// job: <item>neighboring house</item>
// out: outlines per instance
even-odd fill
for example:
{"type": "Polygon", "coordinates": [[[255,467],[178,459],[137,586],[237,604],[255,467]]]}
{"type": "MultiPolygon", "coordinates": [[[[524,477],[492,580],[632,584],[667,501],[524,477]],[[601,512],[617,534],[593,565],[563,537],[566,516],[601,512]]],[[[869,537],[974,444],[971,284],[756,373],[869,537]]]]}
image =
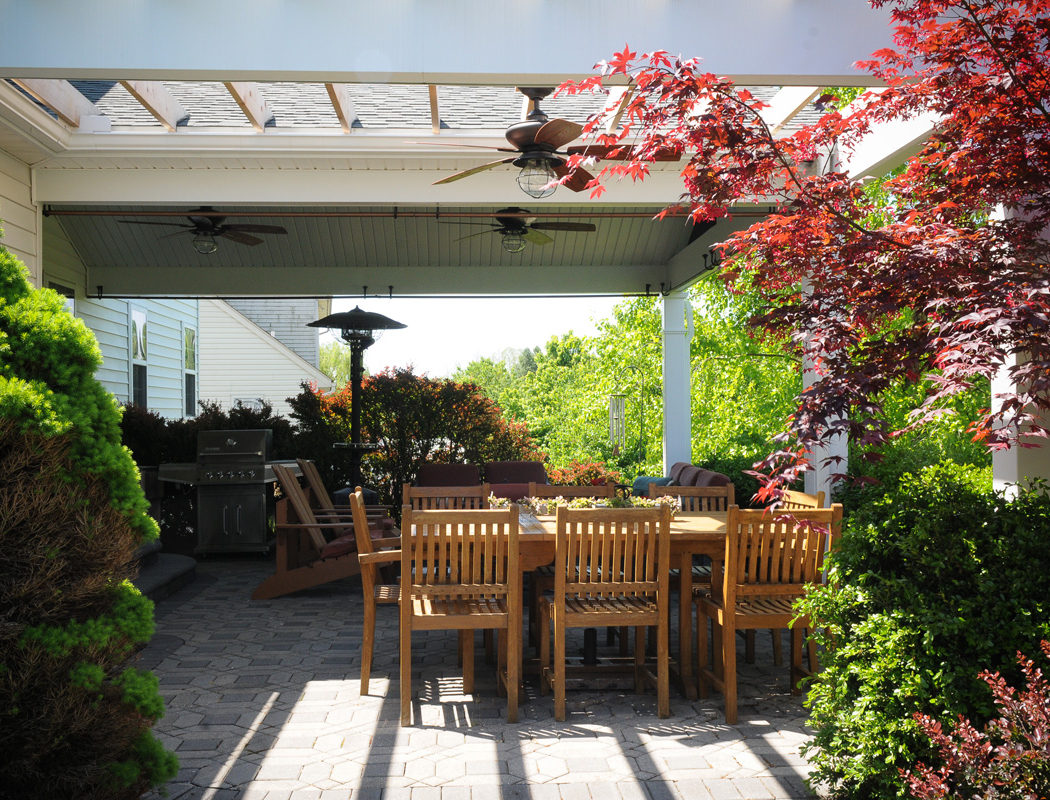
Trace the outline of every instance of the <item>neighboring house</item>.
{"type": "MultiPolygon", "coordinates": [[[[202,298],[199,302],[200,336],[200,399],[218,402],[227,409],[239,400],[245,405],[255,405],[265,401],[271,405],[275,414],[288,417],[291,410],[285,399],[300,393],[303,381],[327,390],[333,387],[333,381],[312,363],[283,343],[277,336],[278,328],[265,329],[225,301],[202,298]]],[[[258,301],[252,301],[252,313],[261,314],[267,309],[257,304],[266,303],[275,304],[268,317],[276,327],[278,319],[287,323],[307,309],[290,309],[305,301],[258,301]],[[286,313],[279,310],[284,306],[290,307],[286,313]]],[[[302,322],[304,329],[312,338],[312,352],[317,353],[319,329],[309,328],[302,322]]],[[[308,322],[318,318],[318,300],[307,300],[311,311],[308,322]]],[[[309,339],[304,337],[298,346],[309,348],[309,339]]]]}
{"type": "Polygon", "coordinates": [[[121,404],[133,403],[173,420],[197,414],[198,388],[198,301],[194,299],[122,299],[93,297],[86,284],[86,268],[62,228],[54,219],[45,218],[42,225],[48,236],[48,247],[42,270],[42,285],[54,289],[67,297],[69,307],[96,335],[104,361],[95,375],[121,404]]]}

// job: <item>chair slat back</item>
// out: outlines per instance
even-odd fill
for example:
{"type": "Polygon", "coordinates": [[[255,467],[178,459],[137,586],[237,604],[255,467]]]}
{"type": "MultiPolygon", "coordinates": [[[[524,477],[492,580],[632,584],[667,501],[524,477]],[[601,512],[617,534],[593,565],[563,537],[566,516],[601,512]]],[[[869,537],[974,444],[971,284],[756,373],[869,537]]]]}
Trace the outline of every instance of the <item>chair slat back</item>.
{"type": "Polygon", "coordinates": [[[723,592],[727,608],[738,598],[784,596],[801,596],[806,584],[820,582],[824,556],[840,533],[843,506],[836,504],[829,509],[774,510],[742,510],[732,505],[727,515],[727,536],[723,592]]]}
{"type": "Polygon", "coordinates": [[[402,598],[489,599],[505,597],[520,589],[518,509],[516,505],[501,509],[457,510],[417,510],[405,504],[402,521],[402,598]]]}
{"type": "Polygon", "coordinates": [[[673,496],[679,498],[679,506],[684,513],[726,512],[730,506],[735,503],[735,489],[732,483],[722,486],[697,487],[693,486],[658,486],[650,483],[650,497],[673,496]]]}
{"type": "Polygon", "coordinates": [[[367,516],[362,489],[359,485],[349,497],[351,511],[352,515],[354,532],[358,554],[366,554],[374,552],[367,516]]]}
{"type": "Polygon", "coordinates": [[[666,593],[668,584],[670,508],[612,509],[573,509],[559,507],[556,512],[555,597],[562,603],[565,594],[606,598],[618,596],[654,596],[660,591],[666,593]]]}
{"type": "Polygon", "coordinates": [[[596,485],[573,485],[539,484],[532,481],[529,485],[529,497],[550,498],[562,497],[571,498],[611,498],[615,496],[615,484],[611,483],[596,485]]]}
{"type": "Polygon", "coordinates": [[[329,494],[324,484],[317,466],[312,460],[299,458],[297,463],[306,481],[307,485],[319,508],[328,511],[334,511],[335,507],[329,494]]]}
{"type": "Polygon", "coordinates": [[[817,509],[825,507],[825,493],[822,489],[815,494],[808,494],[804,492],[792,490],[784,490],[778,503],[777,507],[781,509],[793,510],[810,509],[817,509]]]}
{"type": "Polygon", "coordinates": [[[487,509],[490,492],[490,485],[486,483],[472,486],[450,487],[421,487],[403,484],[403,504],[416,510],[474,510],[487,509]]]}
{"type": "MultiPolygon", "coordinates": [[[[299,523],[308,526],[317,526],[317,521],[309,503],[308,497],[300,484],[298,479],[288,466],[280,464],[273,464],[272,468],[283,493],[287,497],[292,510],[299,523]]],[[[305,529],[307,534],[318,553],[325,547],[327,541],[320,527],[309,527],[305,529]]]]}

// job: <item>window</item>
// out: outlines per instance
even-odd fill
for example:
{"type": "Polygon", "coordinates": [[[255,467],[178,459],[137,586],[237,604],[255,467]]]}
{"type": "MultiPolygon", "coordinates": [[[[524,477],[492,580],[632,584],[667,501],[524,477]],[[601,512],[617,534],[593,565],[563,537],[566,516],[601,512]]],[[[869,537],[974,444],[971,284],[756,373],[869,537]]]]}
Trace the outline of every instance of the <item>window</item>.
{"type": "Polygon", "coordinates": [[[132,380],[131,402],[142,408],[148,408],[148,402],[147,383],[148,379],[147,368],[147,324],[145,311],[133,308],[130,313],[131,318],[130,331],[130,352],[132,364],[131,376],[132,380]]]}
{"type": "Polygon", "coordinates": [[[184,416],[189,417],[195,416],[197,408],[197,371],[198,367],[197,334],[195,328],[183,327],[183,342],[184,346],[183,357],[184,379],[184,416]]]}

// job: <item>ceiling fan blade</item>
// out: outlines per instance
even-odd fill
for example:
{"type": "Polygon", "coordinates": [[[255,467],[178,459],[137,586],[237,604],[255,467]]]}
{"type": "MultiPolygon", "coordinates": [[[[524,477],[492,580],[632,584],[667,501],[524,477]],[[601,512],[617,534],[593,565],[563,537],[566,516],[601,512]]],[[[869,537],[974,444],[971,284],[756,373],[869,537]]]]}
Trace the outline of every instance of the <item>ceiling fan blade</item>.
{"type": "Polygon", "coordinates": [[[528,227],[537,230],[552,230],[569,231],[592,232],[596,230],[595,225],[588,223],[566,222],[537,222],[528,227]]]}
{"type": "MultiPolygon", "coordinates": [[[[632,158],[632,149],[630,145],[608,145],[591,144],[568,147],[565,152],[571,155],[581,155],[614,160],[626,160],[632,158]]],[[[679,161],[681,156],[671,149],[661,149],[656,151],[651,160],[656,161],[679,161]]]]}
{"type": "Polygon", "coordinates": [[[462,179],[483,171],[505,164],[511,163],[516,159],[508,158],[499,161],[491,162],[449,176],[440,180],[435,181],[433,185],[438,185],[447,183],[462,179]]]}
{"type": "Polygon", "coordinates": [[[287,234],[286,228],[280,226],[256,224],[232,224],[225,226],[225,231],[232,231],[252,233],[287,234]]]}
{"type": "Polygon", "coordinates": [[[158,237],[158,241],[180,235],[189,234],[195,234],[198,232],[187,225],[187,229],[174,232],[158,237]]]}
{"type": "Polygon", "coordinates": [[[550,237],[538,231],[531,229],[527,229],[522,235],[526,240],[536,245],[545,245],[553,242],[554,240],[550,237]]]}
{"type": "Polygon", "coordinates": [[[147,225],[173,226],[188,229],[194,228],[196,226],[179,223],[175,223],[158,221],[145,221],[123,220],[118,220],[118,222],[126,224],[147,225]]]}
{"type": "Polygon", "coordinates": [[[452,147],[467,148],[484,149],[494,151],[513,153],[520,152],[511,148],[451,142],[438,142],[434,141],[430,142],[414,141],[407,142],[407,144],[430,145],[452,147]]]}
{"type": "MultiPolygon", "coordinates": [[[[587,187],[587,183],[593,179],[593,175],[578,166],[572,173],[572,177],[563,185],[572,191],[577,192],[584,191],[587,187]]],[[[556,175],[560,178],[570,173],[569,168],[563,164],[553,168],[556,175]]]]}
{"type": "Polygon", "coordinates": [[[263,240],[245,233],[232,230],[223,230],[215,235],[229,239],[240,244],[254,246],[263,243],[263,240]]]}
{"type": "Polygon", "coordinates": [[[579,137],[583,131],[583,127],[570,121],[562,119],[554,119],[548,121],[537,130],[534,143],[550,145],[556,149],[579,137]]]}
{"type": "Polygon", "coordinates": [[[477,237],[486,233],[498,231],[498,228],[493,228],[487,231],[483,231],[474,233],[455,239],[456,242],[477,237]]]}

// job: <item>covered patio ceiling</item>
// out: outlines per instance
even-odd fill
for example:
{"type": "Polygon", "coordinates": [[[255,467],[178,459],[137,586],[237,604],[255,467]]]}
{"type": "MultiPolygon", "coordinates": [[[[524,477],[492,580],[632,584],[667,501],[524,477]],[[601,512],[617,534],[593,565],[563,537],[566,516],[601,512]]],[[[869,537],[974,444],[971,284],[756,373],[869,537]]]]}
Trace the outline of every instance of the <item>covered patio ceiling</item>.
{"type": "MultiPolygon", "coordinates": [[[[515,183],[517,168],[507,164],[440,186],[434,181],[509,155],[485,148],[507,147],[503,132],[530,109],[514,86],[548,86],[589,73],[593,61],[610,56],[633,26],[639,45],[681,46],[685,53],[705,51],[714,68],[736,76],[771,103],[767,121],[782,132],[806,120],[819,84],[862,83],[851,62],[885,43],[885,32],[872,33],[866,3],[844,13],[837,1],[821,0],[805,7],[767,0],[747,9],[681,2],[638,4],[625,1],[560,9],[562,24],[580,32],[570,49],[557,37],[497,37],[522,4],[445,3],[439,16],[428,3],[378,4],[319,2],[306,11],[233,2],[209,7],[209,27],[231,32],[220,47],[201,47],[191,15],[150,5],[152,37],[142,37],[143,18],[65,3],[59,16],[20,3],[4,12],[9,28],[21,31],[0,56],[0,147],[31,166],[33,200],[40,207],[45,266],[48,246],[69,246],[84,264],[86,293],[103,296],[319,296],[389,292],[395,296],[440,295],[621,294],[671,291],[689,284],[715,265],[711,246],[764,210],[744,207],[732,219],[694,228],[683,217],[654,220],[652,215],[681,196],[677,163],[659,163],[644,184],[613,184],[599,200],[561,186],[550,198],[531,199],[515,183]],[[216,253],[199,255],[188,232],[139,222],[185,223],[189,211],[210,206],[230,224],[281,226],[287,234],[260,234],[254,246],[220,237],[216,253]],[[529,242],[519,254],[505,251],[500,233],[485,229],[507,208],[526,209],[535,223],[584,222],[596,230],[547,230],[548,243],[529,242]],[[277,48],[276,31],[300,30],[307,20],[328,20],[294,48],[277,48]],[[749,23],[749,51],[711,34],[712,20],[728,31],[749,23]],[[858,12],[866,14],[867,28],[850,24],[858,12]],[[773,44],[791,30],[797,39],[773,44]]],[[[547,114],[581,123],[604,106],[621,101],[622,86],[606,94],[551,98],[540,103],[547,114]]]]}

